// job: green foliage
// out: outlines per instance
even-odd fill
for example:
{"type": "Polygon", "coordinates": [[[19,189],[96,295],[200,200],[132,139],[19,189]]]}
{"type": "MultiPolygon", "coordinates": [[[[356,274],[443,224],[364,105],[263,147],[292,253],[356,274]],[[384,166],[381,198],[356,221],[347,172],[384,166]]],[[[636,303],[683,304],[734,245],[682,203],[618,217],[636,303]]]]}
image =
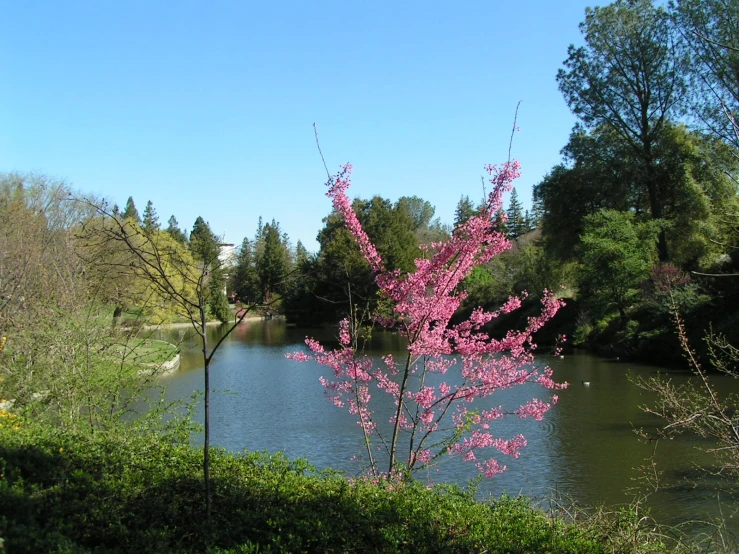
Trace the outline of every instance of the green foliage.
{"type": "Polygon", "coordinates": [[[287,246],[283,243],[279,225],[273,222],[264,226],[262,238],[261,252],[255,263],[259,286],[262,292],[264,301],[268,301],[275,295],[281,295],[285,293],[286,279],[290,261],[287,246]]]}
{"type": "MultiPolygon", "coordinates": [[[[291,289],[300,286],[292,275],[295,265],[294,257],[287,234],[281,232],[280,225],[275,220],[263,226],[261,216],[254,240],[244,239],[237,253],[236,266],[231,279],[231,285],[240,302],[246,305],[259,305],[264,313],[271,315],[283,311],[282,299],[287,293],[295,294],[291,289]]],[[[300,257],[302,264],[307,258],[307,252],[299,241],[294,255],[300,257]]]]}
{"type": "Polygon", "coordinates": [[[184,232],[180,228],[178,222],[175,216],[173,214],[168,221],[168,225],[165,231],[176,241],[184,245],[187,241],[187,237],[184,232]]]}
{"type": "Polygon", "coordinates": [[[228,301],[224,292],[222,283],[226,281],[221,272],[213,273],[213,279],[209,286],[208,310],[211,315],[223,323],[231,322],[234,318],[234,314],[229,305],[228,301]]]}
{"type": "Polygon", "coordinates": [[[463,195],[460,199],[455,210],[454,226],[457,227],[461,225],[471,218],[476,212],[474,204],[467,195],[463,195]]]}
{"type": "Polygon", "coordinates": [[[512,553],[533,552],[597,554],[613,551],[615,527],[640,539],[619,548],[619,552],[667,552],[656,536],[650,536],[633,516],[606,520],[596,525],[580,516],[581,523],[575,526],[564,517],[552,517],[531,506],[527,499],[503,497],[489,502],[475,502],[471,494],[446,485],[429,489],[416,482],[407,485],[373,484],[363,481],[350,482],[335,473],[318,473],[303,461],[290,462],[280,455],[250,454],[233,455],[213,449],[212,464],[214,494],[213,517],[205,522],[199,476],[201,459],[197,451],[179,440],[180,431],[167,436],[135,429],[119,429],[116,433],[79,436],[21,422],[19,429],[0,428],[0,534],[10,552],[310,552],[475,552],[512,553]]]}
{"type": "Polygon", "coordinates": [[[399,269],[404,272],[411,271],[414,267],[414,261],[420,254],[414,232],[423,221],[423,217],[413,215],[407,208],[407,199],[394,205],[388,200],[376,196],[368,201],[357,199],[353,202],[353,207],[363,227],[372,240],[389,269],[399,269]]]}
{"type": "MultiPolygon", "coordinates": [[[[677,43],[674,30],[664,9],[655,6],[652,0],[618,0],[610,5],[587,9],[585,21],[580,25],[586,45],[578,48],[571,45],[568,50],[568,58],[557,76],[559,87],[572,110],[589,129],[605,127],[616,135],[632,153],[641,175],[640,181],[646,193],[652,219],[663,219],[663,205],[656,173],[657,169],[653,150],[670,118],[679,115],[685,88],[685,56],[674,48],[677,43]]],[[[669,253],[663,230],[660,235],[658,248],[661,261],[669,261],[669,253]]]]}
{"type": "Polygon", "coordinates": [[[236,266],[233,278],[233,289],[238,299],[242,302],[249,304],[255,303],[261,301],[260,289],[252,245],[248,238],[244,238],[237,254],[236,266]]]}
{"type": "Polygon", "coordinates": [[[727,222],[727,214],[739,213],[739,202],[736,185],[729,176],[739,168],[739,159],[723,144],[716,140],[690,132],[683,126],[667,126],[654,150],[660,163],[655,171],[663,204],[663,218],[667,224],[665,231],[672,261],[681,267],[692,268],[712,268],[727,250],[731,229],[727,222]]]}
{"type": "Polygon", "coordinates": [[[735,0],[673,0],[670,4],[671,14],[676,25],[681,31],[680,37],[687,44],[691,58],[690,85],[692,107],[701,127],[708,127],[710,132],[735,148],[739,148],[739,127],[736,119],[739,112],[739,27],[736,22],[739,15],[739,2],[735,0]]]}
{"type": "Polygon", "coordinates": [[[507,223],[508,236],[511,238],[516,238],[529,231],[525,222],[522,204],[520,203],[515,187],[510,194],[509,206],[506,212],[507,218],[507,223]]]}
{"type": "Polygon", "coordinates": [[[219,238],[214,234],[209,225],[199,216],[194,223],[189,242],[190,250],[194,258],[202,267],[202,275],[197,278],[199,293],[203,296],[202,300],[206,303],[209,313],[223,323],[233,320],[233,314],[228,304],[224,290],[226,283],[226,270],[220,257],[221,247],[219,238]]]}
{"type": "Polygon", "coordinates": [[[150,233],[159,230],[160,226],[158,216],[151,200],[149,200],[145,208],[143,215],[142,227],[144,231],[150,233]]]}
{"type": "Polygon", "coordinates": [[[140,224],[141,220],[137,209],[136,208],[133,198],[129,197],[126,203],[125,208],[120,217],[124,220],[129,219],[136,223],[140,224]]]}
{"type": "Polygon", "coordinates": [[[218,258],[219,250],[219,239],[213,232],[208,223],[204,221],[202,217],[198,216],[193,226],[189,239],[189,245],[195,259],[209,265],[213,263],[218,258]]]}
{"type": "Polygon", "coordinates": [[[596,315],[600,317],[615,309],[624,318],[626,314],[626,310],[636,302],[639,295],[639,284],[648,276],[655,259],[656,236],[659,229],[655,222],[637,223],[633,213],[604,210],[585,218],[585,227],[580,246],[582,264],[580,291],[590,310],[596,315]]]}
{"type": "MultiPolygon", "coordinates": [[[[338,214],[332,213],[324,219],[324,226],[317,238],[321,249],[314,259],[306,258],[299,269],[300,277],[285,299],[283,305],[284,312],[291,321],[306,324],[316,324],[340,320],[348,314],[350,305],[359,310],[376,307],[381,300],[373,276],[355,241],[338,214]]],[[[447,230],[437,221],[432,221],[434,211],[430,204],[417,197],[404,197],[394,203],[377,196],[368,201],[358,199],[354,201],[353,208],[367,233],[385,262],[387,268],[408,271],[414,267],[414,260],[422,254],[418,246],[421,242],[427,244],[445,237],[447,230]]]]}
{"type": "MultiPolygon", "coordinates": [[[[94,430],[112,425],[137,401],[140,392],[151,385],[152,375],[139,374],[151,360],[137,360],[133,351],[130,331],[112,326],[110,298],[120,298],[112,290],[119,282],[117,275],[98,273],[85,254],[93,252],[78,236],[82,224],[95,226],[100,223],[88,205],[74,200],[72,191],[63,183],[35,175],[1,175],[0,180],[0,340],[4,345],[0,354],[0,398],[12,401],[13,409],[39,419],[56,422],[61,428],[94,430]]],[[[105,256],[89,256],[95,259],[115,260],[115,254],[105,250],[105,256]]],[[[126,284],[128,290],[138,288],[129,273],[126,284]]]]}
{"type": "Polygon", "coordinates": [[[652,0],[617,0],[609,5],[586,9],[586,18],[579,26],[585,40],[585,47],[569,46],[565,69],[560,69],[557,75],[559,87],[572,110],[588,127],[595,127],[607,124],[640,153],[659,136],[662,126],[677,108],[685,88],[683,77],[686,62],[673,49],[675,34],[664,9],[655,6],[652,0]]]}
{"type": "Polygon", "coordinates": [[[602,209],[612,209],[625,211],[631,208],[643,210],[643,205],[635,206],[635,194],[631,189],[642,186],[635,176],[636,166],[630,151],[617,135],[606,127],[600,127],[589,133],[576,126],[562,152],[565,162],[554,167],[541,183],[534,186],[534,201],[541,209],[543,235],[547,249],[551,254],[564,260],[575,259],[585,217],[602,209]]]}

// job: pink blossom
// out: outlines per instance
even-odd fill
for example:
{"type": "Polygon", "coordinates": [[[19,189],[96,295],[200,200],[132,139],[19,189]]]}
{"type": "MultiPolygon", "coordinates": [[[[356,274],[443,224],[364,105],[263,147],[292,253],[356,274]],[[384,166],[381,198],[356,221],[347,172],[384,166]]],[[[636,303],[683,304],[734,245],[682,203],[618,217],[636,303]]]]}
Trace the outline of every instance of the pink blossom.
{"type": "MultiPolygon", "coordinates": [[[[452,318],[467,296],[460,285],[476,266],[486,263],[510,247],[510,241],[491,224],[492,217],[502,206],[503,196],[518,176],[519,163],[513,162],[497,166],[486,166],[492,188],[481,211],[456,229],[449,240],[422,248],[425,255],[415,261],[415,271],[405,274],[399,271],[387,271],[379,254],[362,227],[352,207],[347,191],[350,184],[351,166],[347,164],[329,183],[328,195],[372,268],[381,295],[393,305],[393,317],[375,317],[374,321],[386,327],[392,327],[407,340],[407,358],[400,363],[391,355],[384,356],[379,366],[353,350],[352,330],[347,319],[339,324],[339,349],[327,352],[313,339],[305,339],[311,354],[293,353],[290,358],[299,361],[312,360],[333,370],[333,379],[320,378],[327,395],[338,407],[346,406],[357,418],[368,445],[371,436],[378,436],[389,454],[390,469],[384,474],[372,466],[373,476],[407,474],[441,454],[460,455],[467,461],[477,461],[481,450],[492,448],[507,456],[518,457],[527,440],[521,435],[508,439],[492,436],[492,421],[514,414],[524,418],[541,419],[556,401],[555,394],[547,402],[534,397],[511,413],[499,408],[472,412],[474,401],[511,387],[532,382],[546,389],[559,390],[567,385],[554,382],[550,368],[536,365],[532,352],[537,348],[531,336],[556,314],[563,302],[548,291],[543,291],[541,314],[529,318],[525,330],[510,331],[501,339],[492,339],[483,327],[499,315],[520,309],[527,292],[513,296],[496,311],[475,309],[466,321],[452,325],[452,318]],[[392,398],[395,411],[388,417],[394,428],[392,439],[382,435],[374,422],[370,392],[375,387],[392,398]],[[416,440],[404,461],[394,460],[400,428],[411,431],[416,440]],[[463,380],[454,390],[445,382],[433,387],[425,376],[432,374],[445,374],[453,367],[463,380]],[[457,432],[455,441],[431,440],[428,436],[437,432],[443,419],[449,417],[457,432]],[[401,461],[400,471],[393,461],[401,461]]],[[[478,469],[489,478],[506,468],[492,457],[476,464],[478,469]]]]}

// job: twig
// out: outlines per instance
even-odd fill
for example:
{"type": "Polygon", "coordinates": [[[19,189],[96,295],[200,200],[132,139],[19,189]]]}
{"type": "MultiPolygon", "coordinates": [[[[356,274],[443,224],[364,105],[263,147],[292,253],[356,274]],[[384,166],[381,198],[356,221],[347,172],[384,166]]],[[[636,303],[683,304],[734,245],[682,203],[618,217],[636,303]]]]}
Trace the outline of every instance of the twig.
{"type": "Polygon", "coordinates": [[[517,104],[514,116],[514,121],[513,123],[511,136],[509,142],[508,157],[508,161],[510,164],[511,158],[512,145],[515,132],[517,128],[517,117],[520,105],[522,101],[521,99],[517,104]]]}
{"type": "Polygon", "coordinates": [[[315,121],[313,124],[314,134],[318,150],[326,172],[328,177],[329,181],[331,181],[331,175],[329,171],[323,154],[321,148],[318,136],[317,127],[315,121]]]}

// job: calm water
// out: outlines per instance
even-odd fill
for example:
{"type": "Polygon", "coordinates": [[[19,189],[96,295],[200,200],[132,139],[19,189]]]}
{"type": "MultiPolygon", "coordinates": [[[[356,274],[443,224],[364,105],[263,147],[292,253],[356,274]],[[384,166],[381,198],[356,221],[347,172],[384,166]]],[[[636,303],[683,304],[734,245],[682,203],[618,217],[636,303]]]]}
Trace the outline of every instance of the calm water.
{"type": "MultiPolygon", "coordinates": [[[[696,447],[706,445],[689,438],[649,443],[638,439],[633,429],[642,428],[652,433],[661,422],[638,409],[651,398],[631,384],[627,374],[650,375],[663,370],[649,366],[608,361],[585,354],[573,354],[562,359],[542,356],[541,360],[554,368],[556,380],[570,383],[569,388],[560,392],[560,401],[541,422],[510,418],[493,427],[493,434],[506,438],[522,432],[529,441],[518,460],[499,455],[498,460],[509,468],[504,474],[482,481],[478,496],[522,493],[542,500],[555,494],[586,504],[627,504],[638,492],[625,492],[639,485],[637,468],[645,463],[655,453],[663,484],[673,484],[650,495],[648,502],[657,521],[673,524],[719,515],[730,516],[739,502],[714,486],[679,485],[680,481],[693,474],[695,464],[710,461],[696,447]]],[[[318,378],[329,370],[311,362],[302,364],[284,359],[286,354],[302,348],[306,334],[327,342],[334,340],[332,331],[289,328],[278,321],[244,323],[222,344],[212,367],[212,444],[234,451],[282,451],[290,458],[303,457],[319,468],[337,468],[354,475],[362,470],[361,463],[352,459],[362,456],[361,432],[353,416],[326,400],[318,378]]],[[[204,387],[200,352],[188,348],[186,331],[165,331],[162,338],[183,344],[181,369],[161,379],[168,399],[185,398],[204,387]]],[[[459,459],[445,459],[434,471],[417,477],[435,482],[465,483],[478,474],[474,466],[459,459]]],[[[489,400],[487,407],[519,404],[536,393],[536,388],[528,385],[503,392],[489,400]]],[[[404,351],[399,337],[384,333],[374,340],[372,350],[380,353],[404,351]]],[[[739,390],[739,382],[718,376],[711,379],[722,390],[739,390]]],[[[689,378],[685,373],[666,370],[678,382],[689,378]]],[[[729,521],[730,529],[739,530],[739,514],[729,521]]],[[[219,329],[208,329],[214,338],[219,329]]]]}

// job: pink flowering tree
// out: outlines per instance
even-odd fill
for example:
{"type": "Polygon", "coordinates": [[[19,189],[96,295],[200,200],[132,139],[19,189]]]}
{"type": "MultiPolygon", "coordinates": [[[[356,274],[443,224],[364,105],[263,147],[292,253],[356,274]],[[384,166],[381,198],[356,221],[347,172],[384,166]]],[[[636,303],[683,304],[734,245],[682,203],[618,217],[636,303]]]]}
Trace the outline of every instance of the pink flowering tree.
{"type": "Polygon", "coordinates": [[[553,382],[551,369],[535,364],[532,351],[536,348],[531,336],[554,316],[563,303],[548,291],[543,291],[541,315],[529,318],[525,330],[510,330],[503,339],[493,339],[482,328],[494,319],[519,308],[526,293],[510,299],[496,311],[474,310],[468,319],[452,325],[451,320],[466,296],[460,285],[476,266],[486,263],[510,247],[509,241],[493,227],[492,221],[513,181],[518,175],[518,162],[509,162],[501,167],[487,166],[493,188],[480,212],[458,227],[448,241],[431,245],[415,263],[415,272],[386,271],[383,261],[358,220],[346,192],[350,184],[351,166],[347,165],[327,182],[334,209],[342,216],[374,273],[381,294],[392,306],[393,316],[374,319],[377,323],[395,330],[407,340],[407,352],[401,361],[387,354],[380,363],[359,353],[357,346],[359,326],[355,317],[340,322],[338,349],[328,350],[310,337],[305,340],[311,354],[299,352],[287,356],[298,361],[312,360],[331,369],[332,376],[320,379],[329,397],[337,407],[345,407],[356,417],[363,434],[371,475],[407,479],[416,471],[427,467],[442,455],[457,455],[475,464],[488,478],[505,470],[493,455],[484,453],[493,450],[516,458],[527,442],[523,434],[506,438],[494,436],[491,426],[494,421],[509,416],[540,420],[558,399],[554,392],[546,402],[535,397],[511,411],[501,407],[485,410],[474,410],[474,400],[488,397],[501,390],[532,382],[555,392],[567,385],[553,382]],[[371,402],[372,394],[378,393],[392,396],[395,408],[391,414],[375,415],[371,402]],[[379,446],[387,454],[387,466],[378,467],[374,446],[379,446]],[[380,417],[389,419],[391,431],[383,432],[378,423],[380,417]]]}

